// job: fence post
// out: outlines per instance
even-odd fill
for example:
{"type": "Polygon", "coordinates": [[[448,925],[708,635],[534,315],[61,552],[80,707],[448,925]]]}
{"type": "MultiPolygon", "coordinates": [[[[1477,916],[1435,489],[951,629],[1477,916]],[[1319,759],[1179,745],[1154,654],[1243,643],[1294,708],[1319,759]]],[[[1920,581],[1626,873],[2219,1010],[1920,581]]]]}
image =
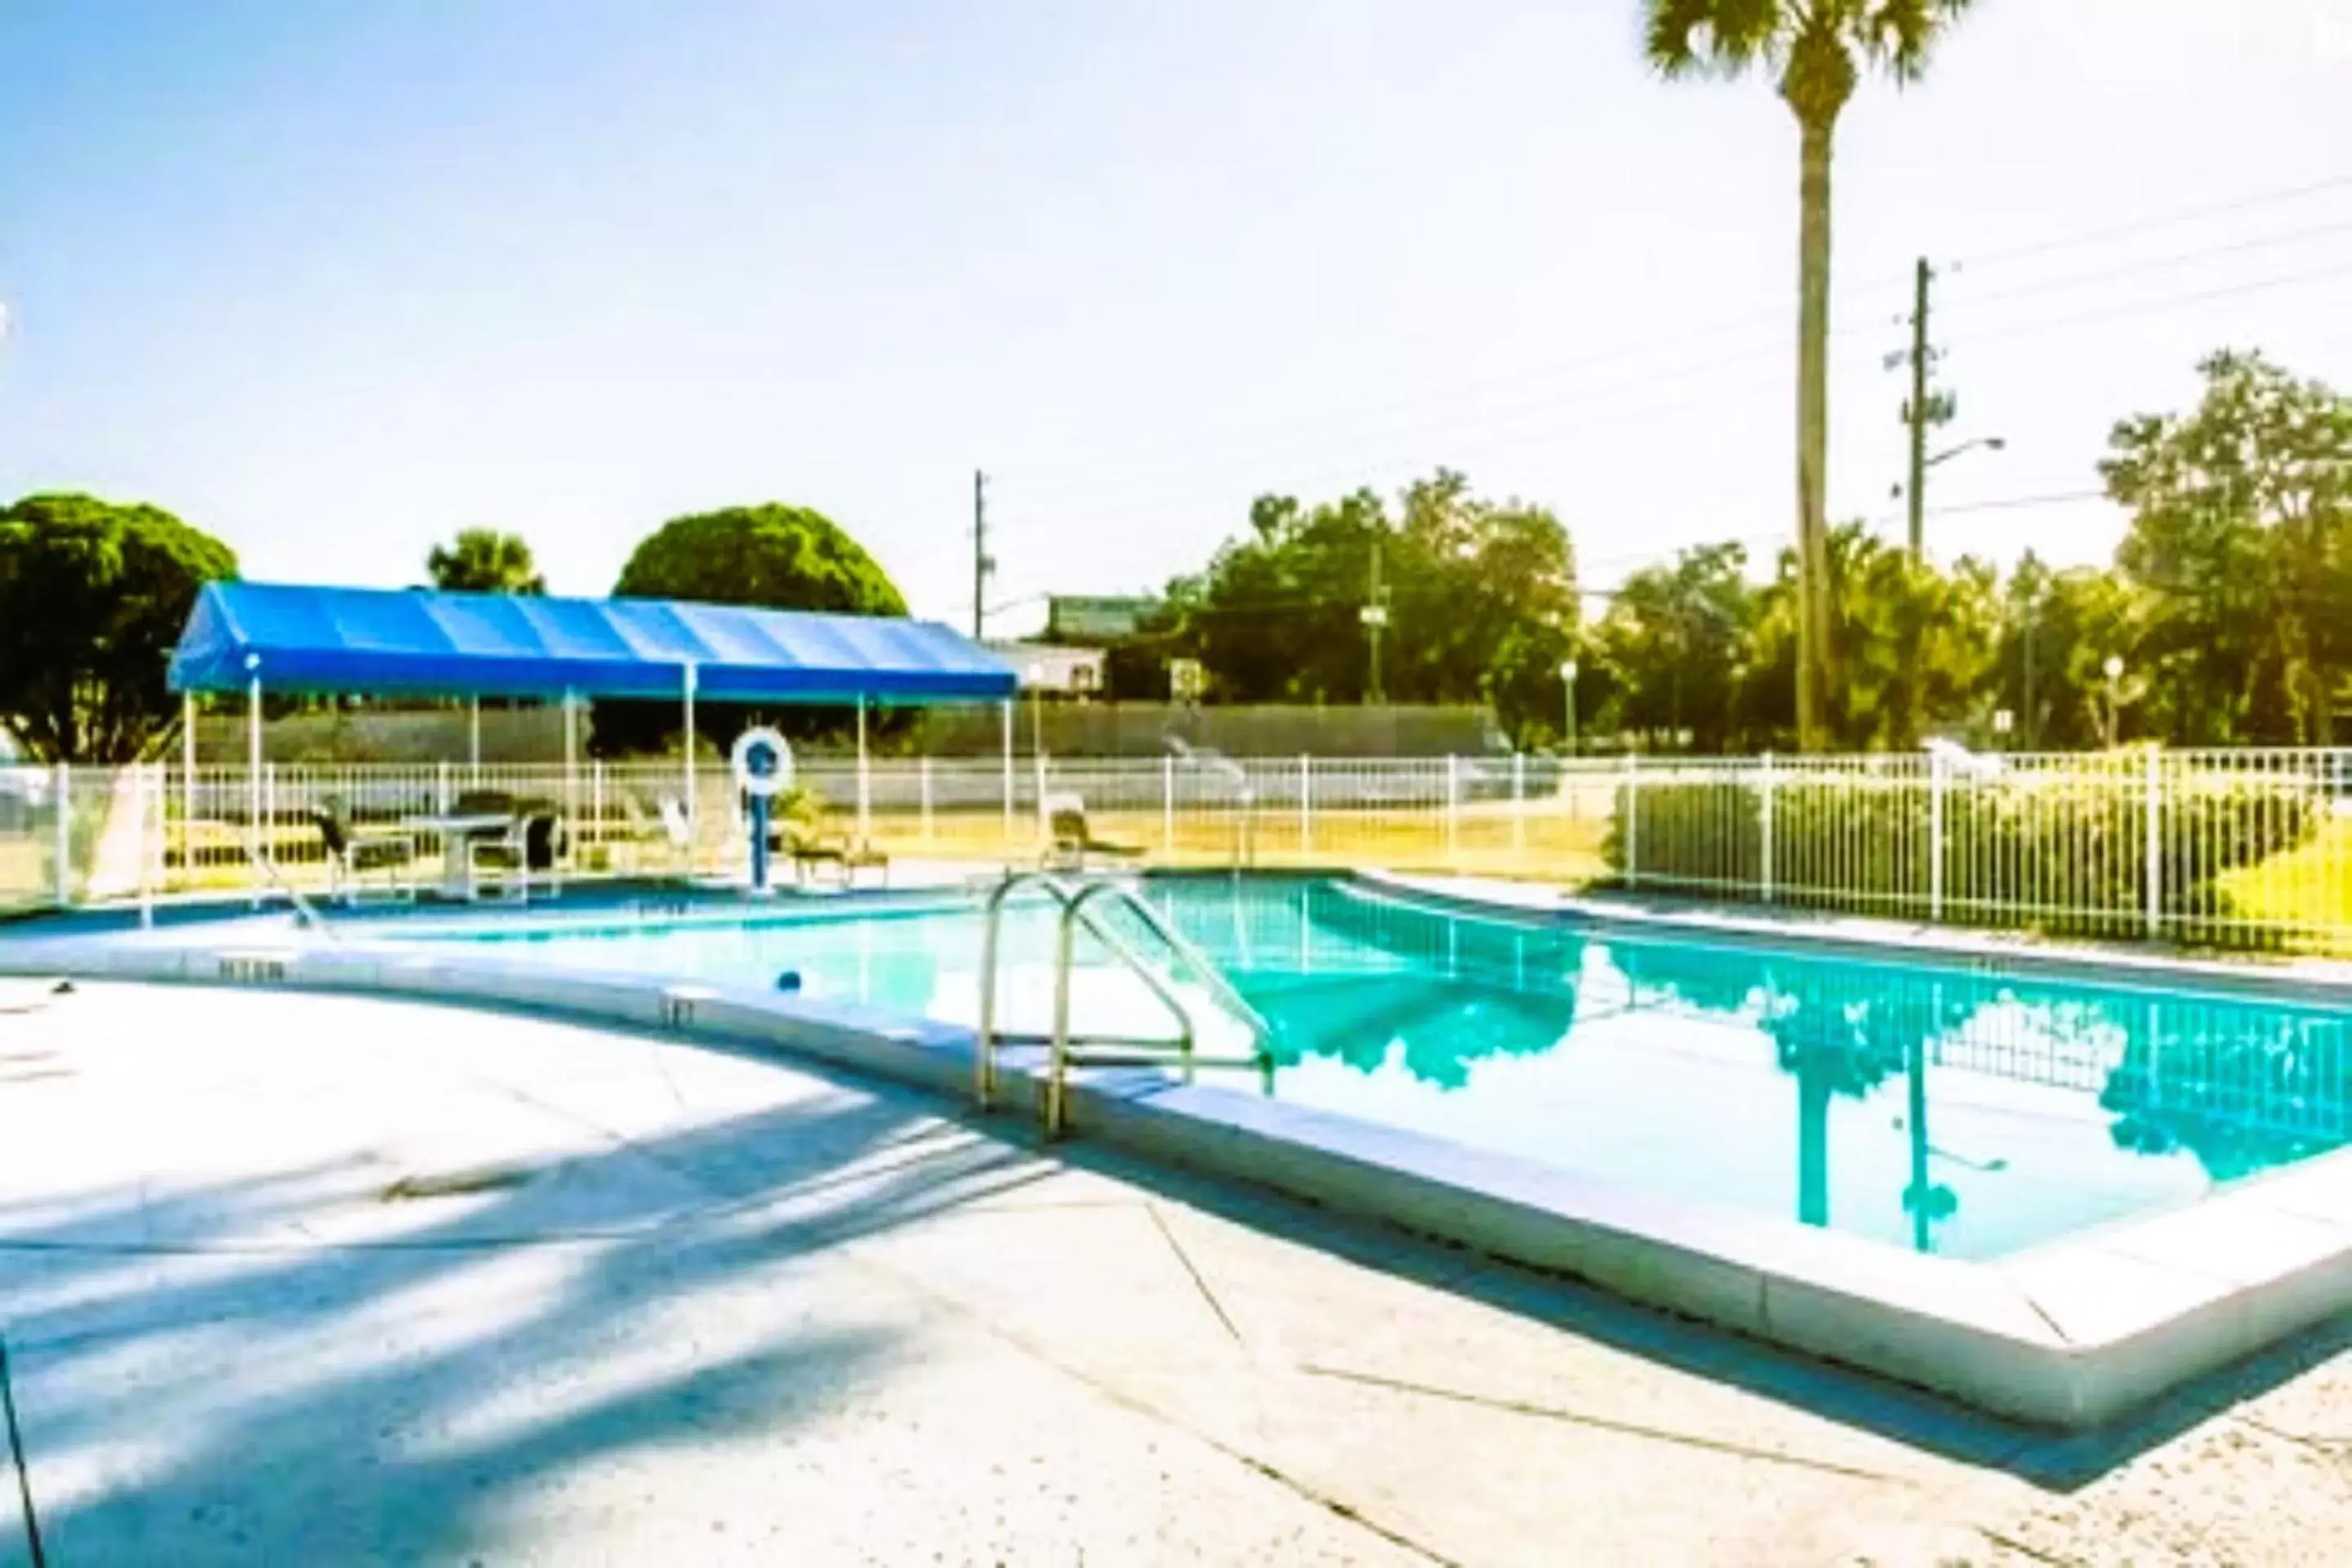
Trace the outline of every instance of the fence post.
{"type": "Polygon", "coordinates": [[[919,801],[920,837],[926,846],[932,845],[935,836],[932,767],[932,761],[928,752],[919,760],[919,801]]]}
{"type": "Polygon", "coordinates": [[[1512,798],[1513,849],[1515,858],[1524,857],[1526,845],[1524,754],[1515,749],[1512,754],[1512,798]]]}
{"type": "Polygon", "coordinates": [[[55,900],[59,908],[69,907],[71,900],[70,826],[71,770],[68,763],[60,762],[54,764],[52,780],[53,809],[53,881],[55,900]]]}
{"type": "Polygon", "coordinates": [[[1311,801],[1312,781],[1311,758],[1303,754],[1299,760],[1299,783],[1298,813],[1300,847],[1302,855],[1312,853],[1312,818],[1311,801]]]}
{"type": "Polygon", "coordinates": [[[604,762],[601,759],[591,759],[591,810],[598,842],[602,845],[606,836],[606,796],[604,762]]]}
{"type": "Polygon", "coordinates": [[[1445,759],[1445,781],[1444,833],[1444,849],[1449,867],[1454,863],[1456,849],[1459,795],[1458,758],[1449,753],[1445,759]]]}
{"type": "Polygon", "coordinates": [[[2161,937],[2163,884],[2161,827],[2160,746],[2152,741],[2145,751],[2145,826],[2144,830],[2146,936],[2152,942],[2161,937]]]}
{"type": "Polygon", "coordinates": [[[450,765],[446,760],[437,764],[436,791],[436,811],[446,815],[451,811],[453,803],[450,765]]]}
{"type": "Polygon", "coordinates": [[[142,929],[152,929],[153,922],[153,880],[156,838],[151,836],[151,803],[161,798],[161,784],[148,764],[131,764],[133,806],[138,826],[138,856],[139,867],[137,889],[142,929]]]}
{"type": "Polygon", "coordinates": [[[1171,753],[1161,758],[1163,853],[1172,856],[1175,848],[1175,757],[1171,753]]]}
{"type": "Polygon", "coordinates": [[[1762,753],[1760,761],[1760,879],[1762,901],[1769,903],[1776,901],[1775,851],[1776,777],[1774,755],[1768,751],[1762,753]]]}
{"type": "Polygon", "coordinates": [[[1944,893],[1944,859],[1946,773],[1944,754],[1940,751],[1930,753],[1929,842],[1928,846],[1929,868],[1928,912],[1931,921],[1940,921],[1943,917],[1944,893]]]}
{"type": "Polygon", "coordinates": [[[1629,889],[1639,885],[1639,866],[1638,753],[1628,750],[1624,757],[1623,809],[1624,877],[1629,889]]]}

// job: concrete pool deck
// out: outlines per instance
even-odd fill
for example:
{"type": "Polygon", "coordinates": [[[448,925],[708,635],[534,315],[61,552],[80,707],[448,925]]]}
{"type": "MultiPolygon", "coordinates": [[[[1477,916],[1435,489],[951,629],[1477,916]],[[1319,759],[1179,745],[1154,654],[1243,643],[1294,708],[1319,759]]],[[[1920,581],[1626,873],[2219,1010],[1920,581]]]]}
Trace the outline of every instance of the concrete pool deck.
{"type": "MultiPolygon", "coordinates": [[[[33,1500],[49,1563],[437,1562],[1857,1563],[2341,1561],[2352,1524],[2352,1324],[2339,1320],[2092,1437],[2051,1437],[1466,1255],[1076,1147],[1047,1159],[911,1091],[646,1034],[413,1002],[221,989],[0,981],[0,1318],[33,1500]]],[[[0,1565],[29,1562],[5,1450],[0,1447],[0,1565]]]]}

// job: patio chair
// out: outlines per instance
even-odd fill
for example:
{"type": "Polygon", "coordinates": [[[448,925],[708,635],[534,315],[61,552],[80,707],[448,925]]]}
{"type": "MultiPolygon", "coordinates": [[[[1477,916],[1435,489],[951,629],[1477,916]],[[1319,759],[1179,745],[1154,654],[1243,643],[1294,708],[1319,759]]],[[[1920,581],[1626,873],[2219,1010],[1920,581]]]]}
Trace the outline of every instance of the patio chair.
{"type": "Polygon", "coordinates": [[[562,820],[551,811],[534,811],[519,817],[502,837],[470,841],[467,849],[467,888],[469,897],[479,898],[486,884],[496,889],[501,896],[527,903],[532,879],[543,872],[550,887],[554,886],[556,863],[562,850],[562,820]]]}
{"type": "Polygon", "coordinates": [[[831,866],[844,889],[854,885],[859,869],[877,869],[885,886],[889,882],[889,856],[867,839],[854,839],[844,831],[816,827],[799,823],[782,822],[772,827],[771,849],[792,859],[796,881],[805,885],[816,872],[831,866]]]}
{"type": "Polygon", "coordinates": [[[1049,842],[1040,860],[1044,869],[1081,872],[1087,869],[1088,858],[1129,862],[1138,860],[1146,853],[1142,847],[1097,838],[1092,832],[1082,798],[1074,794],[1048,795],[1045,802],[1048,820],[1049,842]]]}
{"type": "Polygon", "coordinates": [[[364,890],[364,875],[373,869],[385,872],[386,889],[394,899],[416,897],[415,880],[406,874],[416,860],[416,840],[411,834],[390,832],[354,833],[344,821],[338,806],[331,804],[312,809],[307,814],[320,831],[329,873],[331,896],[356,905],[364,890]]]}

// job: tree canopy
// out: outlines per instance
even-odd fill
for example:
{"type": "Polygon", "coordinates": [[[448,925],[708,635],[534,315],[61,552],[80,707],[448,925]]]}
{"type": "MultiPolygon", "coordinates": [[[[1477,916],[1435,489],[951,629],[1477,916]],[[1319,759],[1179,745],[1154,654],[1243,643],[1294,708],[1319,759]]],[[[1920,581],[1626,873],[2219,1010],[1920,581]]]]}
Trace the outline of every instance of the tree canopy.
{"type": "MultiPolygon", "coordinates": [[[[908,609],[900,592],[873,557],[840,526],[814,510],[765,503],[677,517],[638,543],[616,581],[614,596],[668,598],[854,615],[904,616],[908,609]]],[[[605,755],[656,749],[678,731],[682,719],[677,704],[605,700],[595,706],[593,745],[605,755]]],[[[772,712],[735,705],[710,705],[698,709],[698,731],[723,749],[751,722],[773,722],[787,734],[807,736],[835,732],[843,726],[843,715],[832,710],[784,709],[772,712]]]]}
{"type": "Polygon", "coordinates": [[[433,547],[425,563],[433,587],[446,591],[540,595],[546,593],[546,579],[537,569],[530,546],[519,535],[483,528],[461,530],[449,545],[433,547]]]}
{"type": "Polygon", "coordinates": [[[26,497],[0,512],[0,719],[30,756],[44,761],[112,764],[140,760],[169,728],[177,710],[165,684],[167,661],[204,582],[236,576],[237,561],[227,546],[152,505],[110,503],[80,493],[26,497]]]}
{"type": "Polygon", "coordinates": [[[1222,547],[1204,572],[1170,584],[1163,617],[1173,628],[1151,633],[1165,653],[1200,658],[1213,675],[1214,699],[1226,701],[1360,702],[1372,696],[1373,673],[1363,612],[1376,590],[1386,614],[1379,680],[1384,699],[1412,702],[1495,700],[1507,726],[1523,721],[1531,701],[1548,714],[1558,705],[1558,661],[1570,647],[1577,614],[1573,554],[1567,531],[1550,511],[1527,503],[1479,499],[1461,473],[1441,469],[1399,494],[1394,508],[1369,488],[1310,507],[1291,496],[1263,495],[1251,507],[1249,532],[1222,547]]]}

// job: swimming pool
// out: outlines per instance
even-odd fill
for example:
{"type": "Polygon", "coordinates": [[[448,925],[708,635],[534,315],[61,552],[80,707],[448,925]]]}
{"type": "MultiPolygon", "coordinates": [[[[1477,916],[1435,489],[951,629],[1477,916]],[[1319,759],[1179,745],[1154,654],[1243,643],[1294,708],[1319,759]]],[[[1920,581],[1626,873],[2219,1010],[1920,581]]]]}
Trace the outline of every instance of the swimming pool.
{"type": "MultiPolygon", "coordinates": [[[[2252,998],[2001,973],[1948,961],[1863,959],[1816,950],[1691,940],[1427,907],[1340,879],[1166,878],[1146,882],[1147,896],[1223,967],[1275,1028],[1276,1097],[1694,1201],[1782,1217],[1956,1258],[1996,1258],[2111,1221],[2195,1202],[2222,1184],[2352,1142],[2352,1013],[2252,998]]],[[[805,994],[969,1024],[977,1010],[980,923],[970,900],[934,900],[654,922],[579,922],[557,930],[509,924],[429,937],[567,969],[769,987],[790,970],[805,994]]],[[[1042,1021],[1054,914],[1042,903],[1009,912],[1004,997],[1016,1026],[1042,1021]]],[[[1160,1022],[1097,952],[1080,1004],[1123,1014],[1149,1034],[1160,1022]]]]}

